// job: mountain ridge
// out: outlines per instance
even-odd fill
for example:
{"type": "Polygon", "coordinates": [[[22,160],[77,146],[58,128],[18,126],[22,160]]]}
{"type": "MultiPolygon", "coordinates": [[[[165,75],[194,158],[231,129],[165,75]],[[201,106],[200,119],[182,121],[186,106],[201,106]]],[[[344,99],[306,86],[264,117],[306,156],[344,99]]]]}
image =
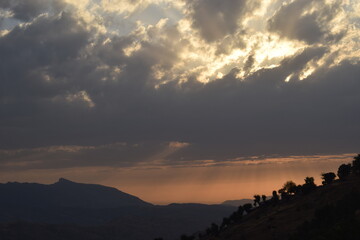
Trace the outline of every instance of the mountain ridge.
{"type": "Polygon", "coordinates": [[[29,183],[7,182],[9,183],[0,184],[0,191],[3,197],[0,200],[0,204],[6,204],[13,205],[14,202],[26,206],[43,206],[66,207],[100,208],[112,208],[128,206],[149,206],[153,204],[144,201],[137,197],[121,191],[115,188],[96,184],[87,184],[74,182],[61,177],[57,182],[50,184],[29,183]]]}
{"type": "Polygon", "coordinates": [[[207,233],[202,232],[203,236],[195,239],[206,240],[237,240],[241,239],[261,240],[265,239],[274,240],[284,240],[317,239],[355,240],[360,235],[354,235],[354,233],[360,233],[360,178],[357,176],[352,176],[345,180],[337,180],[330,184],[319,186],[307,194],[293,195],[277,202],[274,202],[270,200],[251,210],[245,215],[231,223],[223,224],[218,228],[209,229],[207,233]]]}
{"type": "Polygon", "coordinates": [[[183,233],[189,234],[204,228],[212,222],[220,222],[223,216],[227,215],[234,211],[236,207],[219,205],[193,204],[181,204],[175,203],[164,206],[147,203],[136,197],[113,188],[95,184],[89,184],[77,183],[63,178],[56,182],[48,185],[35,183],[20,183],[12,182],[0,184],[0,239],[21,240],[40,240],[45,239],[70,240],[74,239],[125,240],[136,240],[153,239],[161,236],[168,240],[176,239],[183,233]],[[119,201],[119,197],[125,197],[136,203],[130,204],[119,201]],[[101,200],[105,195],[115,198],[101,200]]]}

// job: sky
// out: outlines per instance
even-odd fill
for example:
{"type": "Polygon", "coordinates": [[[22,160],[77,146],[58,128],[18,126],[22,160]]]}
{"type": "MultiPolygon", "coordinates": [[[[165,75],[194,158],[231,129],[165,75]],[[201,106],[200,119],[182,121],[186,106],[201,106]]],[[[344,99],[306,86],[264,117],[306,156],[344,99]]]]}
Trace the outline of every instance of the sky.
{"type": "Polygon", "coordinates": [[[252,198],[253,194],[270,194],[287,180],[293,180],[300,184],[306,176],[313,176],[320,185],[320,172],[335,171],[341,163],[350,162],[360,146],[360,2],[355,0],[98,0],[1,0],[0,5],[0,182],[10,181],[52,183],[61,177],[80,182],[97,183],[115,187],[153,203],[188,202],[214,203],[232,199],[252,198]]]}

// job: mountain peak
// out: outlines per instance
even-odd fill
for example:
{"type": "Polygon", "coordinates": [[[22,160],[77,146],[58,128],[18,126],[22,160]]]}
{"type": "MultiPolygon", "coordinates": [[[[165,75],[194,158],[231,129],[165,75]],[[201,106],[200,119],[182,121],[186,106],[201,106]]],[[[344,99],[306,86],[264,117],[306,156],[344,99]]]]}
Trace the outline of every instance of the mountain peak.
{"type": "Polygon", "coordinates": [[[75,183],[67,179],[63,178],[59,178],[58,183],[75,183]]]}

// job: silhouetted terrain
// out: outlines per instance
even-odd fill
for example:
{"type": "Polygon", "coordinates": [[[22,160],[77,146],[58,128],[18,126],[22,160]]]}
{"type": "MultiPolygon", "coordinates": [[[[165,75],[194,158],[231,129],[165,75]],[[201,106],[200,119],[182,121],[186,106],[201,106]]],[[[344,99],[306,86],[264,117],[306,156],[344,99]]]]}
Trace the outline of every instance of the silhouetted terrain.
{"type": "Polygon", "coordinates": [[[336,239],[340,240],[347,239],[360,239],[360,178],[354,178],[345,182],[338,181],[332,184],[319,187],[315,190],[307,195],[297,196],[274,205],[269,203],[254,209],[247,215],[242,217],[242,219],[228,225],[217,233],[208,235],[200,238],[206,240],[238,240],[289,239],[336,239]],[[353,232],[357,230],[358,235],[353,232]]]}
{"type": "Polygon", "coordinates": [[[76,183],[62,178],[56,183],[48,185],[32,183],[14,183],[0,184],[0,233],[0,239],[40,239],[112,239],[137,240],[152,239],[159,236],[166,237],[166,239],[174,239],[183,233],[192,233],[209,225],[212,221],[220,222],[223,216],[230,214],[235,208],[230,206],[193,204],[171,204],[167,206],[158,206],[145,202],[138,198],[113,188],[97,185],[76,183]]]}
{"type": "Polygon", "coordinates": [[[336,174],[331,172],[321,174],[323,180],[322,185],[317,187],[314,183],[314,178],[306,176],[304,185],[297,185],[291,181],[287,181],[279,191],[273,191],[273,195],[271,199],[264,198],[261,202],[260,195],[254,195],[254,209],[250,203],[239,207],[238,210],[227,217],[225,217],[220,225],[214,223],[204,231],[188,236],[184,234],[180,240],[192,240],[196,239],[205,240],[261,240],[265,239],[276,240],[283,240],[287,239],[292,240],[323,240],[355,240],[360,239],[360,154],[355,156],[352,164],[343,164],[338,168],[337,176],[340,178],[336,180],[336,174]],[[278,194],[281,193],[281,200],[278,194]]]}
{"type": "MultiPolygon", "coordinates": [[[[246,200],[237,208],[224,205],[184,204],[171,204],[167,206],[158,206],[147,203],[135,197],[112,188],[97,185],[79,184],[63,179],[51,185],[10,183],[1,185],[0,190],[1,196],[1,219],[4,223],[0,224],[0,240],[40,240],[45,239],[68,240],[76,239],[99,240],[169,240],[173,239],[190,240],[300,240],[304,239],[317,240],[355,240],[360,239],[360,154],[355,156],[353,163],[339,165],[337,174],[330,172],[322,173],[322,186],[316,186],[313,177],[306,177],[303,184],[298,185],[292,181],[287,181],[279,191],[274,190],[271,197],[264,195],[254,194],[253,204],[246,200]]],[[[239,203],[233,201],[227,203],[239,203]]]]}
{"type": "Polygon", "coordinates": [[[32,239],[37,240],[47,240],[51,239],[62,240],[76,240],[83,239],[90,240],[94,239],[105,240],[152,240],[157,237],[162,237],[167,240],[178,239],[181,234],[192,234],[200,229],[204,229],[212,222],[220,223],[223,216],[230,214],[235,208],[196,204],[174,204],[167,206],[157,206],[144,209],[144,213],[140,211],[117,216],[118,218],[105,224],[89,226],[70,224],[55,224],[33,223],[20,221],[0,224],[0,240],[28,240],[32,239]]]}
{"type": "Polygon", "coordinates": [[[0,191],[3,195],[0,199],[0,204],[3,205],[20,204],[24,206],[35,206],[70,207],[95,208],[113,208],[127,206],[148,206],[152,204],[143,201],[137,197],[131,195],[120,191],[114,188],[100,185],[77,183],[61,178],[60,178],[58,182],[49,185],[33,183],[22,183],[12,182],[4,184],[0,184],[0,191]]]}
{"type": "Polygon", "coordinates": [[[237,207],[244,204],[248,203],[252,203],[254,201],[251,199],[241,199],[239,200],[228,200],[221,203],[222,205],[235,206],[237,207]]]}

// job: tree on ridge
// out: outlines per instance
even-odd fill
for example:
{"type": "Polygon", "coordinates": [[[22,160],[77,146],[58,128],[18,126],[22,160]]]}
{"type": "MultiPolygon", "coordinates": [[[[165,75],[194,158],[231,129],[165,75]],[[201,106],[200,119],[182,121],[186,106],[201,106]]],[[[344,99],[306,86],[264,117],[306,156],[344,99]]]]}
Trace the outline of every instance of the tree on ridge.
{"type": "Polygon", "coordinates": [[[246,203],[248,204],[244,204],[243,207],[246,213],[249,213],[250,212],[252,208],[252,204],[250,203],[246,203]]]}
{"type": "Polygon", "coordinates": [[[260,203],[261,199],[260,195],[254,195],[254,206],[258,206],[256,205],[260,206],[260,203]]]}
{"type": "Polygon", "coordinates": [[[351,164],[343,164],[339,166],[337,174],[340,180],[344,180],[350,175],[351,171],[351,164]]]}
{"type": "Polygon", "coordinates": [[[276,203],[277,202],[279,201],[279,194],[278,196],[277,191],[274,190],[272,193],[272,199],[271,200],[276,203]]]}
{"type": "Polygon", "coordinates": [[[327,172],[329,173],[323,173],[321,174],[323,181],[322,183],[323,185],[330,184],[333,182],[336,177],[335,173],[331,172],[327,172]]]}
{"type": "Polygon", "coordinates": [[[305,194],[309,193],[310,192],[315,189],[316,189],[316,184],[314,182],[314,178],[312,177],[306,177],[304,180],[305,182],[306,183],[301,186],[301,192],[305,194]]]}
{"type": "Polygon", "coordinates": [[[354,174],[359,175],[360,175],[360,154],[358,154],[358,155],[354,157],[354,159],[352,163],[352,170],[354,174]]]}

